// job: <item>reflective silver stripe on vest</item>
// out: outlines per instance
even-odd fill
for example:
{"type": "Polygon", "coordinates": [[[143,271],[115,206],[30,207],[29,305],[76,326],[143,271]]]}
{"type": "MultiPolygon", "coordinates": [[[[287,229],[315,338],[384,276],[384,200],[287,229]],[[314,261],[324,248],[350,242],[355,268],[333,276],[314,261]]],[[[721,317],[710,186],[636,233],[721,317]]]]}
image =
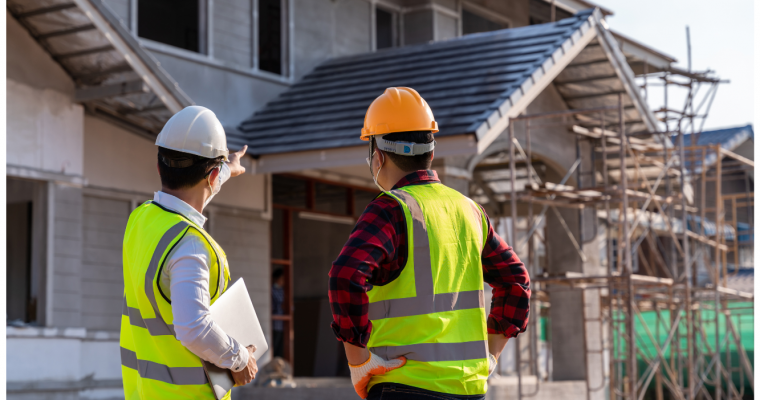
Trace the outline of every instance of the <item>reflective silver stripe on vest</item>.
{"type": "Polygon", "coordinates": [[[120,348],[122,366],[133,369],[138,371],[141,378],[156,380],[175,385],[202,385],[208,383],[203,367],[169,367],[165,365],[150,361],[138,359],[136,353],[123,347],[120,348]]]}
{"type": "Polygon", "coordinates": [[[470,341],[472,342],[450,343],[423,343],[399,346],[388,346],[376,347],[370,348],[371,352],[387,360],[393,359],[403,356],[410,360],[425,362],[446,361],[460,361],[474,359],[481,359],[488,358],[487,341],[470,341]]]}
{"type": "MultiPolygon", "coordinates": [[[[413,253],[416,297],[411,298],[391,299],[370,303],[368,307],[368,318],[372,320],[420,315],[449,311],[485,307],[483,290],[435,294],[432,273],[432,264],[430,254],[430,243],[424,216],[418,202],[408,193],[402,190],[394,190],[390,192],[406,204],[412,217],[412,233],[414,245],[413,253]]],[[[477,210],[473,210],[477,216],[482,233],[482,221],[477,210]]]]}
{"type": "Polygon", "coordinates": [[[171,330],[168,324],[163,320],[157,304],[153,287],[153,281],[159,266],[162,256],[172,242],[183,230],[189,226],[188,222],[181,221],[170,228],[161,238],[154,252],[147,270],[144,285],[146,295],[151,304],[155,314],[156,325],[163,325],[163,332],[169,331],[173,332],[173,326],[171,330]]]}
{"type": "Polygon", "coordinates": [[[476,290],[472,291],[468,291],[449,293],[443,293],[425,296],[419,296],[411,298],[404,298],[388,300],[370,303],[368,307],[368,319],[375,320],[429,314],[448,311],[478,308],[485,308],[485,302],[483,290],[476,290]]]}
{"type": "Polygon", "coordinates": [[[432,275],[432,270],[429,239],[425,222],[424,216],[418,203],[410,194],[402,190],[394,190],[390,192],[403,201],[407,206],[410,212],[412,219],[414,253],[414,268],[416,296],[434,295],[434,287],[432,275]]]}
{"type": "Polygon", "coordinates": [[[165,324],[162,319],[156,318],[148,318],[146,319],[141,316],[139,309],[132,307],[127,307],[126,298],[124,298],[123,309],[122,314],[129,317],[130,325],[139,327],[146,328],[152,336],[169,335],[176,336],[173,324],[165,324]]]}

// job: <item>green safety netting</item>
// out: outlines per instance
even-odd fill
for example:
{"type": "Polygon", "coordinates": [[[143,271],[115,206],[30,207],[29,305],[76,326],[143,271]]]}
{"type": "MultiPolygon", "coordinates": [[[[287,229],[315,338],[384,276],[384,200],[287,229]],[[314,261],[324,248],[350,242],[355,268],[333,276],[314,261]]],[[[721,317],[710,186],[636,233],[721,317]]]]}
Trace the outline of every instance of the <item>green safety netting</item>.
{"type": "MultiPolygon", "coordinates": [[[[640,318],[635,317],[635,328],[639,349],[645,354],[649,360],[656,359],[656,348],[649,335],[651,334],[660,346],[664,343],[668,336],[670,324],[670,311],[660,311],[659,320],[656,311],[643,311],[640,318]],[[645,321],[646,327],[642,323],[641,318],[645,321]]],[[[754,364],[754,320],[752,302],[733,302],[728,304],[728,308],[732,310],[731,320],[736,331],[740,338],[740,342],[751,364],[754,364]]],[[[694,318],[700,320],[705,332],[704,336],[698,334],[698,345],[706,351],[706,342],[712,350],[715,346],[715,312],[708,309],[702,309],[694,312],[694,318]]],[[[741,367],[737,344],[729,337],[730,364],[737,370],[741,367]]],[[[742,379],[740,371],[734,371],[731,376],[737,388],[744,387],[748,391],[750,386],[746,378],[742,379]]],[[[549,334],[548,317],[540,317],[541,340],[546,341],[549,334]]],[[[718,334],[721,340],[731,333],[726,328],[725,318],[720,316],[718,334]]],[[[638,372],[640,376],[647,370],[648,362],[644,357],[638,356],[638,372]]],[[[680,350],[686,349],[687,340],[685,327],[682,321],[681,328],[680,350]]],[[[664,351],[665,359],[670,359],[673,348],[669,347],[664,351]]],[[[727,365],[725,345],[723,345],[722,364],[727,365]]],[[[626,351],[625,342],[616,346],[621,353],[626,351]]],[[[703,302],[707,307],[712,308],[712,303],[703,302]]],[[[615,343],[620,343],[615,335],[615,343]]],[[[676,342],[672,340],[671,347],[676,342]]],[[[655,383],[653,379],[650,387],[655,383]]],[[[616,318],[623,317],[618,314],[616,318]]]]}
{"type": "MultiPolygon", "coordinates": [[[[670,311],[661,311],[659,319],[656,311],[646,311],[641,313],[641,318],[635,317],[635,328],[639,350],[648,357],[638,355],[638,372],[641,376],[649,366],[647,360],[656,359],[657,354],[656,347],[652,341],[652,336],[661,347],[669,335],[670,322],[670,311]],[[646,322],[646,328],[642,322],[646,322]]],[[[754,358],[754,320],[752,302],[733,302],[728,304],[728,308],[732,310],[731,320],[734,328],[740,339],[741,345],[752,365],[754,358]]],[[[726,345],[729,351],[730,365],[737,370],[731,373],[732,379],[737,388],[744,387],[749,390],[750,384],[744,375],[738,369],[742,366],[738,347],[726,325],[725,317],[720,315],[717,334],[721,340],[721,359],[724,366],[728,366],[726,345]],[[728,338],[728,344],[723,343],[724,338],[728,338]]],[[[704,334],[697,332],[697,345],[707,354],[708,348],[714,349],[716,344],[715,311],[708,309],[694,310],[693,316],[703,328],[704,334]]],[[[684,354],[687,347],[686,328],[683,321],[680,325],[680,349],[684,354]]],[[[675,339],[664,352],[665,358],[669,360],[675,343],[675,339]]],[[[626,351],[625,342],[616,347],[622,352],[626,351]]],[[[712,308],[712,304],[703,302],[708,308],[712,308]]]]}

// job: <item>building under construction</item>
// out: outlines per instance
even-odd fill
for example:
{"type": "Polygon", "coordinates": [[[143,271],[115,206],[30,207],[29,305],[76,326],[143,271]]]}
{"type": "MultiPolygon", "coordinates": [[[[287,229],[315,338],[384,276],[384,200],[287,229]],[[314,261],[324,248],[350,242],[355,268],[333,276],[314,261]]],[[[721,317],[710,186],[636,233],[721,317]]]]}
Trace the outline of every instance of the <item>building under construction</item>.
{"type": "MultiPolygon", "coordinates": [[[[529,328],[509,343],[489,384],[488,399],[583,399],[732,399],[753,397],[753,136],[752,127],[701,132],[720,80],[713,74],[678,69],[673,58],[609,28],[612,11],[581,0],[9,0],[7,10],[7,332],[7,397],[11,399],[123,399],[119,339],[123,300],[122,241],[129,214],[161,188],[156,169],[155,137],[171,115],[192,103],[212,109],[226,129],[230,151],[248,144],[247,173],[229,181],[205,210],[206,229],[226,251],[233,279],[244,278],[267,338],[283,335],[282,356],[293,369],[284,387],[260,387],[261,381],[235,391],[235,398],[333,399],[354,397],[343,349],[330,328],[332,317],[327,292],[327,273],[367,203],[379,194],[365,163],[367,144],[358,139],[367,106],[389,86],[414,87],[429,102],[439,126],[433,166],[443,183],[477,200],[529,270],[533,290],[529,328]],[[282,305],[273,308],[273,271],[283,272],[282,305]]],[[[272,359],[271,351],[257,361],[263,366],[272,359]]]]}
{"type": "MultiPolygon", "coordinates": [[[[564,310],[557,310],[569,296],[581,297],[587,398],[637,399],[750,398],[754,396],[752,355],[753,345],[753,287],[729,284],[732,279],[753,270],[754,209],[753,162],[744,146],[739,153],[730,150],[747,139],[738,134],[734,144],[700,140],[701,130],[720,80],[710,74],[671,69],[642,75],[644,91],[651,80],[664,86],[665,99],[679,89],[685,92],[686,105],[680,110],[664,106],[656,111],[664,129],[652,132],[628,120],[622,94],[615,105],[580,104],[572,110],[518,116],[510,123],[508,141],[503,151],[481,160],[475,168],[472,194],[505,224],[504,230],[528,267],[533,283],[531,330],[519,338],[512,371],[519,378],[519,398],[534,397],[551,368],[547,357],[540,357],[539,345],[555,349],[568,343],[562,338],[542,342],[540,324],[562,324],[564,310]],[[534,154],[532,133],[544,129],[563,131],[575,141],[577,159],[558,184],[546,175],[547,160],[534,154]],[[582,269],[548,272],[546,254],[549,241],[556,235],[565,235],[578,254],[562,256],[582,260],[582,269]],[[560,210],[577,213],[579,223],[569,225],[560,210]],[[586,247],[599,251],[599,258],[591,260],[586,247]],[[525,382],[525,375],[538,378],[525,382]]],[[[567,75],[562,81],[575,83],[590,79],[567,75]]],[[[751,127],[733,129],[752,136],[751,127]]]]}

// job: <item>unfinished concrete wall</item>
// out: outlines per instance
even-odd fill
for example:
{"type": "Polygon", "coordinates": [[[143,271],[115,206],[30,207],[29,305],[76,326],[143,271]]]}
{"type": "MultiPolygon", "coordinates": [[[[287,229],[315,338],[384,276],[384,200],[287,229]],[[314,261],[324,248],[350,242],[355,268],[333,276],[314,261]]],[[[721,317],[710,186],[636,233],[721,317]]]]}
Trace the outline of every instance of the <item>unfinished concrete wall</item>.
{"type": "MultiPolygon", "coordinates": [[[[209,232],[225,251],[230,266],[231,282],[235,282],[239,278],[243,278],[260,322],[270,344],[271,342],[271,305],[270,248],[269,221],[263,220],[256,214],[242,210],[232,209],[224,207],[211,207],[210,212],[210,218],[206,228],[209,232]]],[[[269,351],[259,362],[260,366],[265,364],[272,357],[269,351]]]]}
{"type": "Polygon", "coordinates": [[[84,213],[83,222],[82,287],[86,289],[82,291],[82,326],[88,329],[116,331],[120,329],[122,300],[124,290],[122,272],[122,254],[124,233],[131,210],[131,201],[99,197],[90,195],[84,197],[83,206],[84,213]]]}
{"type": "Polygon", "coordinates": [[[108,188],[150,194],[160,189],[160,180],[157,169],[157,148],[153,141],[120,128],[101,119],[87,115],[84,121],[84,174],[90,187],[108,188]]]}
{"type": "Polygon", "coordinates": [[[196,61],[157,50],[151,50],[152,55],[159,61],[161,65],[178,83],[181,88],[196,104],[209,108],[214,112],[224,126],[235,126],[278,95],[288,87],[286,83],[263,78],[254,74],[226,68],[215,64],[196,61]]]}
{"type": "Polygon", "coordinates": [[[525,26],[529,25],[530,7],[530,0],[472,0],[470,3],[492,12],[499,16],[503,17],[509,20],[510,24],[510,28],[525,26]]]}
{"type": "MultiPolygon", "coordinates": [[[[436,10],[434,18],[435,18],[435,39],[436,41],[452,39],[459,36],[458,19],[449,13],[444,13],[436,10]]],[[[455,7],[452,11],[456,10],[455,7]]]]}
{"type": "Polygon", "coordinates": [[[249,0],[214,0],[212,9],[211,32],[213,57],[243,68],[253,68],[252,57],[253,42],[252,33],[252,8],[253,2],[249,0]]]}
{"type": "Polygon", "coordinates": [[[48,272],[53,272],[49,279],[49,293],[52,293],[52,306],[51,325],[61,327],[77,327],[82,326],[82,265],[83,235],[82,229],[83,213],[83,203],[82,188],[61,184],[51,183],[53,192],[53,247],[52,268],[48,267],[48,272]]]}
{"type": "Polygon", "coordinates": [[[403,26],[404,26],[402,34],[405,45],[423,44],[435,40],[435,34],[433,21],[434,19],[434,11],[430,9],[423,9],[415,11],[403,13],[403,26]]]}
{"type": "Polygon", "coordinates": [[[363,0],[349,0],[337,2],[329,0],[295,0],[293,14],[294,28],[292,32],[293,38],[293,60],[296,79],[300,78],[322,62],[332,57],[368,52],[372,49],[371,36],[371,3],[363,0]]]}

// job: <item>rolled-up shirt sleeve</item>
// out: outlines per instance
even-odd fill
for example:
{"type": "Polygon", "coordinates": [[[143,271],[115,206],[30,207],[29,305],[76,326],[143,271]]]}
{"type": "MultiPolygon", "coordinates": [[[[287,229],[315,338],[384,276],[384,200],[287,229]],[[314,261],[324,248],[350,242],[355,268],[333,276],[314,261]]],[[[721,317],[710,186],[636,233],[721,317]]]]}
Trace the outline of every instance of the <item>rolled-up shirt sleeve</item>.
{"type": "Polygon", "coordinates": [[[223,368],[230,369],[236,372],[242,370],[248,363],[249,351],[228,335],[212,320],[209,310],[210,303],[209,284],[209,256],[205,247],[196,236],[185,236],[170,255],[166,267],[168,274],[174,327],[177,339],[188,349],[201,358],[223,368]]]}
{"type": "Polygon", "coordinates": [[[487,322],[487,330],[489,334],[502,334],[508,337],[515,337],[526,329],[529,317],[530,299],[531,294],[529,273],[513,250],[495,231],[489,219],[488,224],[488,236],[481,256],[484,281],[493,287],[491,309],[487,322]]]}

